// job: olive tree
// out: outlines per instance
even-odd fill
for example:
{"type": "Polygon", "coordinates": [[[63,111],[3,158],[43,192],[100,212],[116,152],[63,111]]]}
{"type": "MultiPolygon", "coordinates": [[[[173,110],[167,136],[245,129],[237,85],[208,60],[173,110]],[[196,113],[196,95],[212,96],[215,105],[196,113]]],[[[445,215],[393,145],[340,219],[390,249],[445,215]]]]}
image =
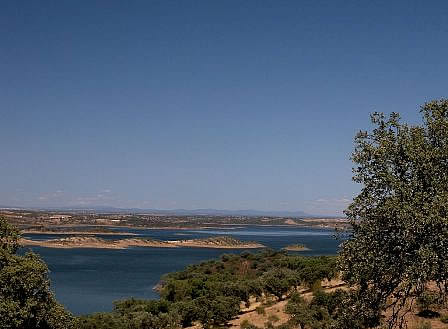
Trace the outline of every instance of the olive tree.
{"type": "Polygon", "coordinates": [[[294,271],[287,269],[279,268],[277,269],[272,269],[264,273],[260,278],[265,292],[266,292],[275,296],[280,300],[283,300],[285,294],[293,287],[296,282],[296,276],[294,271]]]}
{"type": "Polygon", "coordinates": [[[290,318],[288,322],[292,325],[301,329],[304,329],[309,326],[313,325],[315,321],[314,318],[314,312],[310,308],[308,303],[297,293],[293,293],[285,308],[285,313],[287,313],[290,318]]]}
{"type": "Polygon", "coordinates": [[[405,326],[405,314],[410,311],[415,301],[425,290],[429,282],[437,285],[440,296],[446,297],[448,288],[448,100],[444,99],[430,102],[421,107],[423,121],[422,125],[410,125],[402,122],[398,114],[393,113],[388,117],[380,113],[374,113],[371,118],[374,128],[371,132],[360,131],[355,138],[355,149],[351,159],[355,162],[354,173],[354,181],[363,185],[360,194],[354,198],[346,213],[352,225],[351,236],[342,246],[340,254],[340,263],[344,280],[354,288],[350,301],[346,301],[346,311],[340,322],[340,328],[356,328],[373,327],[381,323],[381,315],[388,314],[384,325],[388,328],[401,328],[405,326]]]}
{"type": "Polygon", "coordinates": [[[49,287],[48,270],[46,264],[36,255],[32,253],[28,253],[24,255],[16,254],[19,248],[20,234],[16,229],[7,223],[5,219],[0,217],[0,328],[5,329],[69,329],[74,327],[74,319],[61,305],[57,303],[49,287]]]}

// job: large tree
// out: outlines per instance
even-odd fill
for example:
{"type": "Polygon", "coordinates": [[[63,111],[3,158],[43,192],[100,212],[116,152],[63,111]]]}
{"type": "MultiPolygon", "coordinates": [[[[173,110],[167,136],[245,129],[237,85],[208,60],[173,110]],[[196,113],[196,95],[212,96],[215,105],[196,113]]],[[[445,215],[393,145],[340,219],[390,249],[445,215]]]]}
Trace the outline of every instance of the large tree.
{"type": "Polygon", "coordinates": [[[422,125],[411,125],[402,123],[398,114],[393,113],[388,117],[378,112],[372,115],[373,131],[360,131],[355,138],[355,148],[352,158],[355,164],[354,171],[354,181],[363,185],[361,191],[349,207],[346,213],[352,224],[351,238],[343,244],[340,254],[340,260],[344,278],[354,289],[351,299],[346,305],[347,311],[341,322],[340,327],[347,328],[373,327],[381,322],[381,315],[388,314],[385,325],[389,328],[401,328],[405,326],[405,315],[410,309],[415,299],[424,292],[429,283],[437,286],[440,298],[446,298],[448,290],[448,100],[444,99],[426,103],[421,109],[423,120],[422,125]]]}
{"type": "Polygon", "coordinates": [[[49,287],[48,270],[46,265],[37,255],[30,253],[23,255],[18,254],[20,234],[16,229],[7,223],[5,219],[0,217],[0,327],[3,329],[66,329],[73,328],[75,320],[61,305],[57,303],[49,287]]]}

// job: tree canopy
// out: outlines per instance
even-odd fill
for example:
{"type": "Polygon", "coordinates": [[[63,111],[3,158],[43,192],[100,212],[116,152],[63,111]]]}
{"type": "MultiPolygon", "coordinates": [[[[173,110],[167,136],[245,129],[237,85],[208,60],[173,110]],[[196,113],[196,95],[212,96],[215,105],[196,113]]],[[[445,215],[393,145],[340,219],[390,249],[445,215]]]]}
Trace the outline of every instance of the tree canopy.
{"type": "Polygon", "coordinates": [[[20,234],[16,229],[7,223],[5,219],[0,217],[0,314],[1,328],[6,329],[68,329],[73,328],[74,323],[74,319],[61,305],[57,303],[49,287],[48,269],[44,262],[36,255],[32,253],[28,253],[24,255],[17,254],[19,247],[20,234]]]}
{"type": "Polygon", "coordinates": [[[405,314],[409,311],[413,301],[424,292],[429,283],[436,283],[441,300],[446,297],[448,290],[448,100],[443,99],[426,103],[421,109],[423,120],[422,125],[411,125],[401,122],[399,114],[393,113],[388,117],[381,113],[374,113],[371,118],[375,128],[371,132],[360,131],[355,138],[355,148],[352,158],[355,164],[353,181],[362,184],[362,190],[349,207],[346,213],[352,224],[351,238],[343,244],[340,254],[340,262],[344,280],[355,288],[351,298],[347,303],[347,311],[340,324],[342,328],[374,327],[380,323],[381,314],[388,308],[391,314],[386,323],[388,328],[402,328],[405,324],[405,314]]]}

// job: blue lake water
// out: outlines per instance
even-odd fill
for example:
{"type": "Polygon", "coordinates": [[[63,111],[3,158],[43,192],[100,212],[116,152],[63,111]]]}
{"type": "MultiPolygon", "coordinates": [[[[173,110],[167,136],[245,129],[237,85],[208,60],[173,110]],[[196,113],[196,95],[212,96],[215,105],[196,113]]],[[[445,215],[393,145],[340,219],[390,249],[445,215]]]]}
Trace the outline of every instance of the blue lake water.
{"type": "MultiPolygon", "coordinates": [[[[103,249],[64,249],[32,247],[32,250],[41,255],[49,267],[52,286],[58,300],[75,314],[82,314],[103,311],[108,311],[112,309],[114,300],[132,297],[141,298],[158,298],[158,294],[153,289],[164,273],[180,270],[190,264],[219,257],[222,253],[239,253],[243,250],[192,248],[131,248],[123,250],[103,249]]],[[[140,237],[148,237],[163,240],[173,240],[199,238],[220,235],[234,236],[240,240],[259,242],[273,249],[280,249],[291,244],[304,244],[312,250],[300,252],[301,255],[336,255],[340,241],[334,238],[334,230],[323,229],[246,226],[226,229],[184,230],[120,229],[120,231],[135,233],[140,237]]],[[[59,238],[68,235],[56,235],[32,234],[25,237],[35,239],[46,239],[59,238]]],[[[106,239],[126,238],[126,236],[97,235],[106,239]]]]}

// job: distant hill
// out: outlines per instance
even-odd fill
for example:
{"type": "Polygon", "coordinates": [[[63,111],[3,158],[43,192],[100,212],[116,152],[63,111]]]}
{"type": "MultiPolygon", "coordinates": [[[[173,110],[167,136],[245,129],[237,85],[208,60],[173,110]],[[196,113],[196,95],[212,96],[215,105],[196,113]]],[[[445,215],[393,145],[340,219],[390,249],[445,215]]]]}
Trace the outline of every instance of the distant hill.
{"type": "Polygon", "coordinates": [[[128,208],[121,208],[106,206],[97,206],[87,207],[83,206],[67,207],[16,207],[0,206],[3,209],[26,209],[54,211],[76,211],[74,212],[88,211],[108,213],[147,213],[165,215],[191,215],[228,216],[263,216],[286,217],[315,217],[300,210],[296,211],[267,211],[247,209],[239,210],[202,209],[174,209],[170,210],[156,209],[128,208]]]}
{"type": "Polygon", "coordinates": [[[196,215],[235,216],[269,216],[292,217],[306,217],[311,216],[303,211],[264,211],[248,209],[240,210],[231,210],[209,209],[195,209],[191,210],[183,209],[167,210],[147,209],[146,211],[156,212],[169,214],[186,215],[196,215]]]}

